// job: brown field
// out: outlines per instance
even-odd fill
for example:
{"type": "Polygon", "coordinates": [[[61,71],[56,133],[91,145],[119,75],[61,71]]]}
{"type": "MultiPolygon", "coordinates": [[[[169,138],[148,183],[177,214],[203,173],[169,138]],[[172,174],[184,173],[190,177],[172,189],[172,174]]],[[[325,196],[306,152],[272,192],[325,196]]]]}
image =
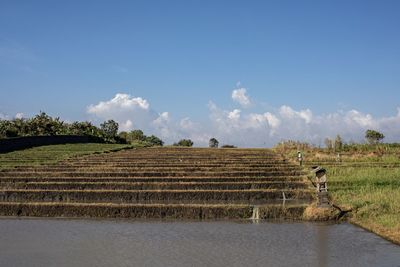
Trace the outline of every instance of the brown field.
{"type": "Polygon", "coordinates": [[[251,218],[257,208],[258,218],[285,219],[301,219],[305,209],[314,199],[314,193],[310,188],[302,169],[267,149],[219,149],[197,148],[137,148],[108,153],[100,153],[69,158],[56,162],[48,163],[44,160],[38,165],[29,164],[29,160],[34,158],[33,153],[28,154],[30,158],[18,157],[8,158],[4,156],[0,158],[0,188],[0,215],[7,216],[95,217],[154,218],[188,218],[195,219],[230,218],[251,218]]]}

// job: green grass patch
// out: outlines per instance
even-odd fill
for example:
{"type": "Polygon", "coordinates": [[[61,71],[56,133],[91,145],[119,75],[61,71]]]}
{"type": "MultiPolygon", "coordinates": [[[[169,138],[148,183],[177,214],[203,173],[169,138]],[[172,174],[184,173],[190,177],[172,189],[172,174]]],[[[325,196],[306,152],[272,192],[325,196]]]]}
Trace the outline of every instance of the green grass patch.
{"type": "MultiPolygon", "coordinates": [[[[370,149],[353,151],[345,151],[341,153],[341,162],[336,162],[336,153],[327,151],[326,149],[311,149],[303,151],[305,160],[305,168],[309,169],[311,165],[318,164],[327,169],[328,182],[328,186],[331,198],[336,205],[346,207],[350,207],[354,210],[351,214],[350,221],[393,241],[400,244],[400,168],[398,164],[400,160],[400,148],[397,146],[388,146],[382,154],[382,149],[378,149],[374,150],[370,149]],[[387,168],[390,163],[394,167],[387,168]]],[[[297,151],[296,149],[284,151],[283,155],[295,161],[297,151]]]]}
{"type": "Polygon", "coordinates": [[[44,164],[51,164],[73,157],[81,156],[85,155],[109,152],[132,148],[134,146],[123,144],[112,144],[90,143],[88,144],[71,144],[55,145],[43,146],[22,150],[1,154],[0,155],[0,169],[1,169],[19,166],[34,166],[44,164]]]}
{"type": "Polygon", "coordinates": [[[350,206],[354,209],[351,220],[364,227],[380,234],[400,244],[400,169],[372,168],[365,169],[361,168],[344,168],[336,167],[328,170],[328,178],[330,182],[330,193],[333,199],[336,204],[350,206]]]}

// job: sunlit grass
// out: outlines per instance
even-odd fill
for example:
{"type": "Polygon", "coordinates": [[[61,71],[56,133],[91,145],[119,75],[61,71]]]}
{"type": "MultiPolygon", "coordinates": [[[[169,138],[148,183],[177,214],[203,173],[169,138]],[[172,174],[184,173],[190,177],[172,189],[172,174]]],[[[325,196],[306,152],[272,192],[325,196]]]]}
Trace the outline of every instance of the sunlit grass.
{"type": "Polygon", "coordinates": [[[364,227],[380,234],[400,243],[400,168],[389,169],[376,167],[364,169],[362,168],[344,168],[336,167],[329,170],[330,192],[334,202],[340,205],[344,205],[352,207],[353,211],[351,220],[364,227]]]}
{"type": "Polygon", "coordinates": [[[108,144],[90,143],[88,144],[75,144],[53,145],[37,147],[23,150],[0,154],[0,168],[8,168],[17,166],[21,166],[47,164],[53,163],[72,157],[85,155],[97,153],[101,153],[118,150],[131,147],[129,145],[119,144],[108,144]]]}
{"type": "MultiPolygon", "coordinates": [[[[336,157],[337,153],[329,152],[319,149],[306,151],[304,154],[306,168],[316,164],[326,168],[327,170],[329,192],[333,202],[337,205],[348,208],[352,208],[350,221],[381,235],[391,240],[400,244],[400,171],[399,162],[400,148],[391,148],[387,153],[381,154],[374,153],[370,151],[360,152],[361,151],[345,152],[341,154],[341,162],[336,162],[336,157]]],[[[291,150],[285,153],[291,159],[295,158],[297,151],[291,150]]]]}

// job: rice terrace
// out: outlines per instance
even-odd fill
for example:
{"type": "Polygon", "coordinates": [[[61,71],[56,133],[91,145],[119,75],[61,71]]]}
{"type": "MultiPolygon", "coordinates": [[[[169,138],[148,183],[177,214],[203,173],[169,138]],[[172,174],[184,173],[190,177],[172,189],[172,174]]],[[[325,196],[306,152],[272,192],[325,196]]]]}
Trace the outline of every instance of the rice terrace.
{"type": "Polygon", "coordinates": [[[382,146],[385,153],[377,154],[373,151],[383,151],[380,146],[359,145],[352,148],[353,152],[343,152],[340,160],[327,149],[318,149],[302,143],[288,142],[280,144],[273,149],[209,148],[198,148],[174,146],[166,147],[144,147],[138,144],[67,144],[42,146],[0,154],[0,215],[16,217],[95,218],[113,218],[158,220],[203,221],[215,222],[228,220],[258,223],[265,221],[278,223],[308,221],[330,221],[335,222],[348,220],[399,244],[399,202],[397,197],[399,162],[398,145],[382,146]],[[317,163],[330,169],[330,207],[318,208],[315,190],[308,168],[317,163]],[[294,159],[300,146],[305,153],[308,158],[301,167],[294,159]],[[348,210],[342,215],[342,209],[338,205],[348,210]]]}
{"type": "Polygon", "coordinates": [[[1,0],[0,5],[0,267],[148,266],[153,267],[255,267],[262,266],[293,267],[400,267],[400,0],[311,1],[307,0],[191,1],[97,1],[1,0]]]}
{"type": "Polygon", "coordinates": [[[1,208],[2,215],[87,217],[178,218],[201,219],[228,218],[251,218],[255,208],[259,209],[259,218],[301,218],[306,205],[312,201],[313,195],[299,167],[286,161],[271,151],[263,149],[220,149],[198,148],[138,148],[68,159],[55,164],[34,167],[28,166],[18,166],[11,169],[3,169],[0,173],[2,185],[1,208]],[[282,205],[283,197],[287,198],[286,205],[282,205]]]}

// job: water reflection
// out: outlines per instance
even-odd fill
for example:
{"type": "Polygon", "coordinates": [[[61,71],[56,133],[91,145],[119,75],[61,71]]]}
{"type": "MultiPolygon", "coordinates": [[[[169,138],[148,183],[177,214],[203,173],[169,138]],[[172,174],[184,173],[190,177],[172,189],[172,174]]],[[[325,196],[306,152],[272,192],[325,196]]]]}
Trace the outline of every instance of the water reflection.
{"type": "Polygon", "coordinates": [[[221,221],[213,222],[132,221],[126,220],[89,220],[1,219],[0,224],[0,266],[163,266],[336,266],[400,266],[400,247],[392,244],[368,232],[348,224],[291,223],[265,222],[254,224],[250,220],[234,222],[221,221]]]}
{"type": "Polygon", "coordinates": [[[323,267],[328,266],[328,257],[329,253],[327,244],[331,241],[328,239],[327,228],[324,226],[321,226],[317,227],[317,235],[316,250],[318,261],[318,265],[319,267],[323,267]]]}

